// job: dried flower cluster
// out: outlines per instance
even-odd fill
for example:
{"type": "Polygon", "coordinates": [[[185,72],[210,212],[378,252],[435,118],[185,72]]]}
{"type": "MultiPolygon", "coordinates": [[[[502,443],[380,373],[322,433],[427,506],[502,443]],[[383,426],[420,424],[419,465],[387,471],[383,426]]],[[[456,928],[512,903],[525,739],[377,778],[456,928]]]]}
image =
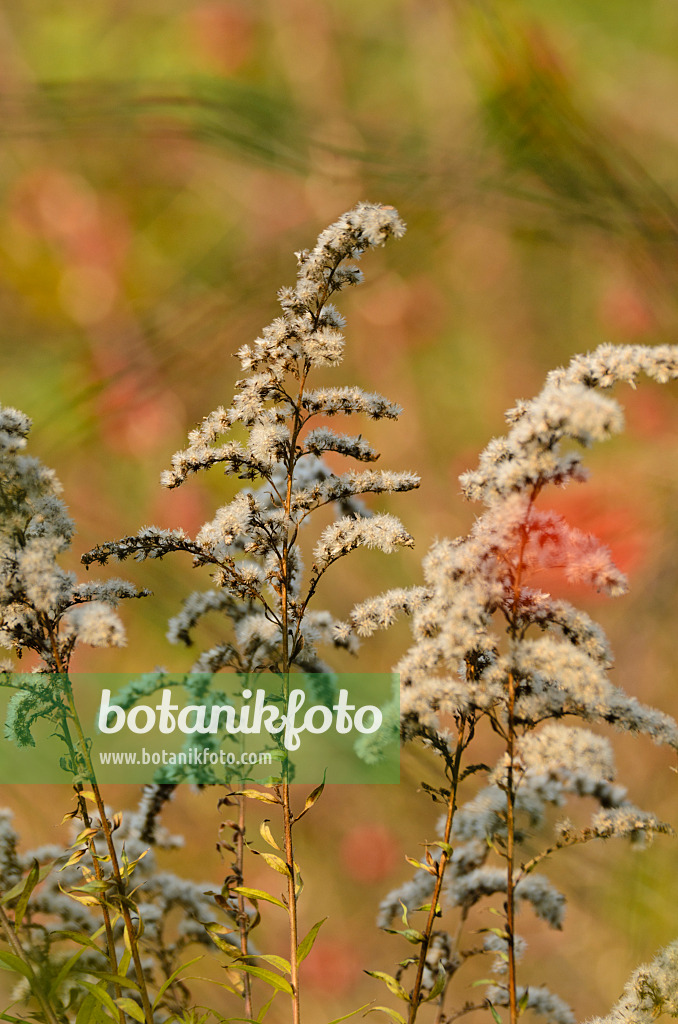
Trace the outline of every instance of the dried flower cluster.
{"type": "MultiPolygon", "coordinates": [[[[463,923],[474,903],[501,893],[507,906],[499,961],[509,977],[486,992],[487,1003],[510,1006],[511,1022],[526,1005],[559,1024],[574,1021],[570,1009],[542,989],[519,989],[514,969],[522,946],[513,921],[518,904],[525,901],[552,927],[561,928],[565,899],[534,867],[558,848],[597,838],[628,835],[633,841],[671,828],[629,802],[624,789],[615,784],[611,749],[605,738],[563,720],[571,718],[643,734],[678,751],[678,725],[671,717],[628,696],[607,678],[613,658],[604,632],[586,613],[538,588],[539,570],[560,568],[568,582],[585,583],[612,596],[625,592],[626,582],[603,545],[540,505],[545,487],[586,479],[579,450],[622,430],[624,414],[615,399],[598,392],[620,381],[634,384],[641,371],[659,383],[678,377],[678,347],[605,346],[550,374],[543,390],[534,400],[520,403],[506,415],[511,428],[505,438],[494,439],[481,455],[478,468],[460,477],[465,496],[486,506],[467,537],[436,543],[424,561],[424,586],[371,598],[352,612],[352,625],[360,637],[390,625],[400,610],[410,614],[415,641],[396,667],[401,676],[401,728],[404,739],[420,739],[444,758],[446,783],[434,796],[448,804],[448,814],[441,824],[442,852],[382,904],[380,924],[388,925],[402,903],[412,911],[447,892],[448,903],[460,907],[463,923]],[[462,756],[480,719],[486,719],[504,744],[497,766],[487,771],[487,785],[459,809],[456,803],[462,756]],[[600,806],[585,829],[562,820],[543,854],[521,859],[520,843],[544,822],[546,807],[562,805],[569,795],[592,797],[600,806]]],[[[448,980],[466,956],[452,943],[453,954],[446,967],[448,980]]],[[[420,975],[411,995],[413,1022],[419,998],[426,990],[420,975]]],[[[434,935],[430,928],[422,936],[422,957],[434,935]]]]}
{"type": "MultiPolygon", "coordinates": [[[[220,614],[229,626],[224,641],[199,654],[185,683],[196,703],[227,703],[227,693],[210,689],[213,673],[312,672],[330,693],[332,672],[319,655],[320,647],[357,649],[357,639],[391,625],[399,613],[409,614],[415,639],[398,664],[402,696],[383,715],[405,740],[421,742],[440,758],[441,778],[423,789],[445,809],[438,842],[428,843],[414,876],[381,902],[379,926],[402,934],[415,949],[393,976],[370,971],[407,1005],[411,1024],[425,1002],[436,1003],[438,1023],[481,1010],[502,1021],[497,1007],[507,1007],[511,1024],[527,1009],[556,1024],[575,1024],[571,1007],[540,984],[518,985],[516,966],[527,946],[516,930],[517,909],[526,905],[551,928],[562,928],[566,898],[538,868],[560,848],[615,836],[641,843],[671,827],[632,803],[617,780],[612,747],[596,728],[609,725],[678,749],[678,726],[672,718],[631,698],[609,680],[613,656],[603,630],[585,612],[537,587],[541,570],[561,570],[565,579],[616,596],[627,584],[604,546],[542,505],[546,488],[586,479],[580,450],[623,429],[622,407],[604,391],[645,374],[659,383],[678,378],[678,347],[604,346],[549,374],[542,393],[509,411],[507,436],[490,442],[475,470],[462,476],[463,495],[486,506],[467,536],[436,543],[424,561],[423,585],[367,599],[344,623],[310,605],[330,565],[360,546],[390,552],[414,542],[397,517],[368,510],[363,496],[411,490],[419,484],[416,474],[367,468],[335,473],[323,459],[327,452],[369,465],[379,457],[367,439],[330,429],[318,419],[358,414],[395,420],[401,410],[386,398],[355,387],[310,387],[312,371],[341,364],[344,321],[330,300],[362,277],[354,262],[367,250],[404,234],[404,225],[392,207],[361,203],[322,233],[313,249],[297,253],[297,284],[278,293],[283,314],[237,353],[243,373],[230,406],[214,410],[191,434],[161,481],[169,489],[216,465],[244,484],[191,539],[184,531],[150,527],[85,554],[84,564],[185,553],[212,573],[213,588],[191,594],[169,625],[168,640],[191,647],[204,615],[220,614]],[[491,957],[493,974],[479,1001],[444,1008],[452,977],[474,957],[491,957]],[[559,819],[541,852],[534,852],[533,838],[572,797],[589,798],[595,808],[586,826],[559,819]],[[490,726],[501,749],[493,767],[467,757],[481,722],[490,726]],[[500,906],[498,924],[469,943],[464,929],[471,914],[489,900],[500,906]],[[305,570],[299,539],[307,518],[329,505],[336,517],[309,543],[310,569],[305,570]],[[463,803],[458,789],[469,775],[482,780],[463,803]],[[457,914],[454,930],[441,927],[444,912],[457,914]],[[408,919],[416,912],[427,916],[419,930],[408,919]]],[[[34,1000],[32,1016],[49,1024],[105,1019],[196,1022],[189,989],[177,976],[189,944],[216,945],[224,954],[242,1006],[238,1019],[262,1020],[267,1008],[254,1009],[253,982],[290,995],[293,1024],[300,1023],[299,965],[314,943],[321,921],[301,940],[296,929],[300,881],[292,829],[321,796],[322,784],[309,795],[301,813],[291,811],[289,777],[274,777],[265,791],[228,791],[219,806],[236,808],[217,847],[234,858],[219,894],[158,869],[152,848],[177,845],[158,820],[179,776],[167,775],[145,789],[138,810],[124,819],[107,811],[96,782],[67,672],[77,643],[111,647],[125,642],[116,603],[146,593],[119,579],[83,584],[58,564],[74,533],[54,474],[24,452],[30,422],[18,411],[0,407],[0,644],[32,659],[28,674],[12,675],[9,661],[0,682],[15,689],[5,725],[6,736],[22,746],[33,743],[32,726],[41,717],[53,723],[69,750],[78,826],[70,846],[47,846],[21,854],[9,812],[0,812],[0,891],[0,928],[12,951],[2,961],[21,977],[13,997],[34,1000]],[[275,838],[268,819],[261,825],[265,862],[288,881],[283,899],[245,885],[246,798],[260,799],[280,814],[282,839],[275,838]],[[259,900],[287,913],[291,959],[255,953],[249,935],[259,919],[259,900]],[[215,904],[228,916],[229,929],[215,923],[215,904]]],[[[591,1024],[644,1024],[663,1014],[678,1016],[678,948],[675,943],[634,974],[617,1006],[591,1024]]],[[[169,682],[162,672],[136,678],[115,700],[126,708],[169,682]]],[[[359,741],[365,758],[378,758],[383,735],[359,741]]]]}
{"type": "MultiPolygon", "coordinates": [[[[103,647],[124,644],[124,628],[114,609],[121,599],[142,596],[147,593],[122,580],[78,583],[74,574],[65,571],[58,565],[58,558],[70,546],[74,531],[74,525],[60,496],[62,488],[54,473],[35,458],[24,453],[31,422],[25,415],[15,409],[0,407],[0,560],[3,569],[0,579],[0,645],[19,654],[34,652],[49,672],[67,671],[73,650],[77,643],[103,647]]],[[[13,663],[5,661],[4,668],[9,671],[13,663]]]]}
{"type": "Polygon", "coordinates": [[[138,535],[100,546],[83,558],[86,563],[107,561],[110,556],[161,557],[174,550],[191,553],[195,565],[209,565],[217,589],[190,595],[181,614],[170,624],[169,639],[190,644],[194,627],[207,611],[221,611],[234,625],[234,639],[203,655],[195,667],[213,671],[227,667],[243,672],[269,669],[287,671],[292,663],[309,672],[325,669],[317,653],[317,644],[356,645],[327,612],[314,613],[307,608],[323,575],[335,561],[361,545],[391,552],[414,541],[394,515],[369,513],[359,496],[409,490],[419,485],[416,474],[371,469],[334,474],[321,458],[328,451],[362,462],[374,462],[379,455],[362,436],[348,436],[312,423],[319,416],[364,414],[372,419],[395,419],[402,410],[386,398],[355,387],[309,388],[309,377],[316,368],[340,364],[343,353],[343,319],[329,300],[344,287],[358,283],[362,275],[354,263],[365,251],[404,234],[404,225],[393,208],[363,202],[323,232],[312,250],[297,253],[297,286],[279,291],[282,313],[253,344],[243,346],[237,353],[244,373],[230,407],[216,409],[190,434],[188,447],[175,455],[161,482],[169,488],[181,485],[190,474],[221,464],[226,474],[260,483],[238,492],[191,541],[181,530],[143,529],[138,535]],[[332,503],[339,517],[322,531],[313,549],[313,562],[306,581],[298,541],[299,531],[311,513],[332,503]],[[247,430],[247,440],[218,441],[222,435],[247,430]]]}

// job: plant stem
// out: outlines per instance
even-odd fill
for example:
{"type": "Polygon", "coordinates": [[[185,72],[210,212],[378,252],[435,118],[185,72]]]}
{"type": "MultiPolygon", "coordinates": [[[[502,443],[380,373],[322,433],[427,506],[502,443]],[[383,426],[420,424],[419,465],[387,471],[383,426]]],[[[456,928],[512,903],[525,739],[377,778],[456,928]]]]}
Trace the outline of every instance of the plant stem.
{"type": "Polygon", "coordinates": [[[513,766],[515,735],[515,679],[512,671],[510,672],[508,682],[508,708],[507,753],[508,759],[506,793],[506,811],[507,837],[506,850],[507,872],[507,898],[506,902],[509,988],[509,1011],[511,1024],[516,1024],[518,1019],[515,948],[515,895],[514,874],[515,844],[515,790],[513,766]]]}
{"type": "MultiPolygon", "coordinates": [[[[293,1024],[301,1024],[297,954],[298,938],[296,873],[293,842],[293,814],[291,808],[288,766],[284,764],[281,791],[284,837],[284,847],[287,869],[287,905],[289,925],[290,959],[290,982],[292,989],[293,1024]]],[[[280,572],[281,622],[282,638],[282,667],[285,703],[289,696],[289,673],[291,661],[289,646],[289,600],[290,572],[289,553],[291,545],[289,539],[285,538],[282,546],[280,572]]],[[[294,410],[294,421],[291,434],[284,509],[286,518],[289,522],[291,510],[296,443],[303,423],[300,413],[308,367],[299,375],[299,391],[294,410]]]]}
{"type": "MultiPolygon", "coordinates": [[[[45,619],[44,624],[48,633],[55,665],[64,682],[64,687],[70,715],[75,724],[80,737],[84,739],[76,708],[70,679],[61,658],[55,633],[49,621],[45,619]]],[[[108,959],[112,975],[118,976],[118,962],[113,933],[113,929],[109,909],[102,897],[100,903],[106,939],[108,959]]],[[[74,785],[78,803],[78,813],[86,829],[92,828],[84,794],[82,782],[74,785]]],[[[104,874],[96,850],[95,841],[92,835],[87,842],[95,877],[100,882],[104,880],[104,874]]],[[[77,763],[76,753],[72,740],[68,723],[68,715],[63,708],[62,726],[64,731],[64,739],[69,749],[75,770],[77,763]]],[[[116,998],[121,998],[122,990],[119,984],[114,983],[114,993],[116,998]]],[[[125,1024],[124,1011],[118,1010],[120,1024],[125,1024]]],[[[85,741],[83,757],[89,758],[86,742],[85,741]]],[[[93,768],[90,774],[93,780],[93,768]]]]}
{"type": "MultiPolygon", "coordinates": [[[[127,903],[126,886],[121,874],[116,850],[113,842],[111,825],[106,816],[104,803],[97,782],[89,751],[87,739],[84,734],[78,713],[69,676],[62,663],[55,634],[50,623],[47,624],[56,670],[64,679],[64,691],[67,699],[69,715],[74,726],[83,763],[90,781],[100,819],[101,829],[106,843],[125,928],[128,938],[137,981],[139,987],[146,1024],[154,1024],[152,1010],[138,948],[138,936],[134,928],[127,903]]],[[[106,930],[111,966],[115,963],[114,973],[117,973],[117,963],[112,936],[112,927],[110,923],[110,915],[102,897],[101,904],[105,922],[108,915],[109,924],[106,930]]],[[[92,841],[90,848],[96,876],[98,861],[92,841]]],[[[85,801],[79,796],[81,807],[85,801]]],[[[121,1021],[125,1020],[121,1010],[121,1021]]]]}
{"type": "Polygon", "coordinates": [[[106,815],[104,802],[95,776],[86,738],[83,732],[73,697],[69,679],[67,685],[67,694],[69,698],[69,704],[84,762],[90,778],[92,790],[99,815],[102,833],[105,839],[125,930],[127,934],[137,982],[140,992],[144,1014],[147,1024],[153,1024],[153,1015],[138,947],[138,935],[134,927],[127,902],[126,885],[121,873],[116,849],[113,841],[111,825],[106,815]]]}
{"type": "MultiPolygon", "coordinates": [[[[517,1024],[519,1014],[518,1008],[516,976],[515,935],[515,881],[514,877],[515,857],[515,812],[516,784],[514,768],[516,729],[515,722],[516,678],[511,670],[508,675],[506,752],[507,757],[506,806],[506,825],[507,829],[506,850],[507,888],[506,908],[509,1002],[510,1024],[517,1024]]],[[[509,634],[514,641],[519,632],[519,609],[525,552],[529,535],[529,520],[532,509],[540,488],[538,483],[532,490],[526,512],[525,519],[520,531],[520,542],[513,586],[513,605],[509,625],[509,634]]]]}
{"type": "MultiPolygon", "coordinates": [[[[236,839],[236,862],[235,867],[239,886],[243,885],[245,818],[245,797],[241,794],[236,797],[238,805],[238,827],[236,839]]],[[[242,894],[238,894],[238,920],[240,936],[240,947],[242,956],[246,957],[248,953],[248,918],[245,906],[245,898],[242,894]]],[[[251,983],[250,975],[243,971],[244,999],[245,1006],[244,1011],[246,1017],[253,1017],[251,983]]]]}
{"type": "Polygon", "coordinates": [[[290,788],[288,783],[283,782],[282,791],[282,797],[284,832],[284,844],[285,854],[288,871],[288,909],[290,940],[290,981],[293,992],[293,1024],[300,1024],[300,1006],[297,955],[298,937],[297,911],[296,871],[294,861],[292,829],[293,817],[290,804],[290,788]]]}
{"type": "MultiPolygon", "coordinates": [[[[443,845],[440,858],[436,866],[436,879],[427,920],[423,933],[424,937],[420,949],[414,986],[410,995],[410,1006],[407,1024],[414,1024],[418,1012],[423,976],[426,964],[426,960],[436,918],[438,914],[438,907],[445,871],[450,855],[447,848],[443,845]]],[[[462,755],[466,745],[465,734],[466,721],[464,718],[459,731],[452,769],[451,785],[443,837],[443,843],[449,845],[451,836],[453,821],[457,805],[457,796],[462,755]]]]}

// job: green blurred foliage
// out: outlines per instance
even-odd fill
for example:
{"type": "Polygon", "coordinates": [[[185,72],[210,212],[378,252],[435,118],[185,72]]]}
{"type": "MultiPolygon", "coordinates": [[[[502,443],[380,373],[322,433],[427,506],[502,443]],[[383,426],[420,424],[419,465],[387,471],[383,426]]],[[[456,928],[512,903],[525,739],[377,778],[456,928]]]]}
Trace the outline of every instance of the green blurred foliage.
{"type": "MultiPolygon", "coordinates": [[[[163,493],[157,478],[193,423],[230,397],[238,369],[233,353],[275,315],[275,291],[294,277],[293,253],[360,198],[396,205],[410,226],[406,238],[366,263],[366,282],[341,305],[348,319],[347,362],[326,379],[379,389],[406,407],[401,422],[372,431],[386,466],[420,471],[422,489],[391,504],[417,539],[417,553],[401,558],[356,554],[326,599],[340,615],[371,592],[419,581],[418,561],[433,538],[465,531],[474,511],[460,504],[457,477],[503,424],[502,410],[538,390],[546,370],[601,342],[675,343],[677,324],[678,187],[675,182],[678,12],[661,0],[610,3],[606,0],[340,0],[102,0],[96,4],[29,0],[0,4],[0,336],[2,399],[34,417],[33,449],[58,472],[79,528],[76,552],[150,522],[194,530],[229,496],[219,475],[163,493]]],[[[593,481],[563,500],[563,509],[609,542],[631,574],[631,595],[614,605],[593,602],[617,650],[620,685],[675,714],[676,611],[678,394],[647,388],[620,398],[629,410],[629,437],[592,456],[593,481]]],[[[413,790],[429,768],[407,755],[399,790],[329,792],[299,856],[314,897],[332,917],[306,966],[310,991],[328,1019],[378,994],[360,968],[390,970],[400,951],[371,925],[380,895],[407,874],[414,836],[431,839],[436,815],[413,790]],[[358,862],[374,845],[384,853],[366,877],[358,862]]],[[[557,944],[537,928],[530,938],[538,975],[573,1000],[579,1017],[608,1007],[632,967],[675,934],[675,848],[666,840],[641,856],[607,846],[562,857],[572,901],[570,929],[557,944]]],[[[157,595],[128,613],[129,647],[120,656],[98,652],[78,667],[111,671],[185,666],[189,656],[166,645],[163,625],[188,590],[208,583],[170,561],[127,570],[157,595]]],[[[619,746],[634,797],[676,822],[673,778],[663,754],[619,746]]],[[[173,825],[202,838],[201,873],[219,879],[213,795],[176,801],[173,825]]],[[[390,669],[408,640],[405,626],[364,646],[362,668],[390,669]]],[[[54,800],[36,792],[25,828],[39,832],[54,800]]],[[[196,847],[190,846],[183,867],[195,874],[196,847]]]]}

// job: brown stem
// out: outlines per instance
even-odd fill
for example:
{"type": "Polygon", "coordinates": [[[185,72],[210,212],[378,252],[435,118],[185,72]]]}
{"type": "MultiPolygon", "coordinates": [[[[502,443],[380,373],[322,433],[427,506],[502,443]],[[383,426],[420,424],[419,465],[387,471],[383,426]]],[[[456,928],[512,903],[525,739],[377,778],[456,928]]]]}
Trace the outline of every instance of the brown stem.
{"type": "Polygon", "coordinates": [[[514,761],[515,726],[514,720],[515,706],[515,681],[513,673],[509,673],[507,754],[508,758],[506,793],[506,810],[507,839],[506,848],[507,874],[507,895],[506,908],[508,955],[509,993],[509,1011],[511,1024],[517,1024],[518,1016],[516,981],[515,936],[515,894],[514,873],[515,843],[515,791],[513,765],[514,761]]]}
{"type": "MultiPolygon", "coordinates": [[[[288,874],[288,884],[287,905],[289,924],[290,958],[290,982],[292,990],[293,1024],[301,1024],[297,955],[298,935],[296,875],[293,842],[293,814],[291,808],[288,768],[284,764],[281,791],[284,837],[284,849],[288,874]]],[[[281,560],[281,592],[282,668],[284,684],[284,696],[286,701],[289,694],[290,657],[288,632],[289,624],[289,561],[290,541],[286,537],[283,542],[281,560]]],[[[291,510],[294,464],[296,443],[302,424],[300,411],[307,373],[307,369],[299,376],[299,389],[290,441],[290,458],[288,469],[284,511],[288,521],[291,510]]]]}
{"type": "Polygon", "coordinates": [[[290,940],[290,981],[293,992],[293,1024],[300,1024],[300,1006],[297,955],[298,937],[297,909],[296,874],[294,859],[292,829],[293,817],[290,802],[290,785],[284,781],[282,787],[282,797],[284,832],[284,845],[288,875],[288,895],[287,899],[288,909],[290,940]]]}
{"type": "MultiPolygon", "coordinates": [[[[517,1024],[519,1014],[516,981],[515,930],[515,882],[514,875],[515,853],[515,810],[516,784],[514,768],[515,750],[515,716],[516,682],[514,673],[510,670],[508,678],[507,731],[506,738],[507,770],[506,791],[506,822],[507,832],[506,849],[507,887],[506,909],[509,1001],[510,1024],[517,1024]]],[[[529,520],[532,509],[540,488],[538,483],[531,492],[524,522],[521,527],[521,536],[515,576],[513,584],[513,606],[509,624],[509,635],[513,641],[519,634],[519,610],[525,550],[529,536],[529,520]]]]}
{"type": "MultiPolygon", "coordinates": [[[[236,798],[238,805],[238,827],[236,839],[236,861],[235,868],[238,879],[238,885],[243,885],[245,820],[245,795],[239,794],[236,798]]],[[[248,953],[248,917],[245,905],[245,898],[242,894],[238,894],[238,920],[240,935],[240,949],[244,959],[248,953]]],[[[253,1017],[251,983],[251,978],[247,972],[243,972],[244,997],[245,1007],[244,1011],[246,1017],[253,1017]]]]}
{"type": "MultiPolygon", "coordinates": [[[[422,982],[429,947],[438,910],[444,875],[450,854],[443,845],[440,858],[436,866],[436,878],[426,925],[423,932],[424,937],[420,949],[414,986],[410,995],[410,1004],[408,1024],[414,1024],[419,1006],[422,982]]],[[[446,845],[450,843],[453,821],[457,804],[457,795],[462,754],[466,745],[464,737],[466,723],[464,719],[459,732],[452,770],[451,784],[443,840],[446,845]]]]}

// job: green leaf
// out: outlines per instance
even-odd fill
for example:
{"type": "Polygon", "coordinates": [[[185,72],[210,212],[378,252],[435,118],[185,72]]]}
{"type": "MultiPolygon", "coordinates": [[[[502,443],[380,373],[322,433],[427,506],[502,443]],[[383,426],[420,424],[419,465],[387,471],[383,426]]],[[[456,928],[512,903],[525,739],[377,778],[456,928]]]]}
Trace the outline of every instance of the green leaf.
{"type": "Polygon", "coordinates": [[[413,944],[418,944],[424,941],[425,937],[422,932],[412,928],[404,929],[400,933],[407,941],[413,944]]]}
{"type": "MultiPolygon", "coordinates": [[[[26,883],[25,879],[20,880],[0,898],[0,903],[6,904],[21,895],[24,890],[26,883]]],[[[42,881],[51,871],[56,861],[51,861],[50,863],[42,866],[39,870],[38,882],[42,881]]]]}
{"type": "Polygon", "coordinates": [[[257,1020],[258,1024],[262,1023],[266,1014],[277,994],[275,990],[269,999],[262,1007],[257,1016],[257,1020]]]}
{"type": "MultiPolygon", "coordinates": [[[[372,1004],[368,1003],[338,1018],[333,1019],[332,1021],[328,1022],[328,1024],[340,1024],[340,1022],[345,1020],[367,1009],[372,1004]]],[[[404,1020],[402,1024],[405,1024],[404,1020]]]]}
{"type": "Polygon", "coordinates": [[[232,891],[242,895],[251,900],[262,900],[273,904],[287,911],[287,908],[283,902],[264,891],[243,886],[234,887],[232,891]]]}
{"type": "Polygon", "coordinates": [[[71,930],[59,930],[51,933],[52,937],[67,939],[78,944],[97,951],[104,957],[106,956],[105,952],[88,936],[71,930]]]}
{"type": "Polygon", "coordinates": [[[281,971],[288,974],[291,974],[291,967],[288,960],[280,956],[272,954],[251,954],[254,958],[262,960],[281,971]]]}
{"type": "Polygon", "coordinates": [[[233,967],[265,982],[277,990],[285,992],[289,995],[293,995],[293,991],[291,985],[285,979],[270,971],[251,965],[237,964],[233,967]]]}
{"type": "Polygon", "coordinates": [[[203,957],[199,956],[179,966],[166,980],[161,987],[158,992],[152,1007],[154,1012],[165,992],[176,978],[178,974],[199,961],[203,957]]]}
{"type": "Polygon", "coordinates": [[[0,965],[4,965],[7,969],[19,974],[31,980],[32,973],[29,967],[16,955],[5,951],[0,951],[0,965]]]}
{"type": "Polygon", "coordinates": [[[62,966],[50,987],[49,994],[50,998],[56,997],[63,983],[73,969],[78,960],[85,951],[86,946],[82,945],[62,966]]]}
{"type": "Polygon", "coordinates": [[[519,1013],[522,1014],[527,1008],[529,1001],[529,988],[526,988],[525,992],[524,992],[519,1001],[518,1006],[519,1013]]]}
{"type": "Polygon", "coordinates": [[[397,996],[404,1001],[409,1003],[409,996],[405,990],[394,977],[386,973],[378,971],[365,971],[366,974],[384,982],[390,992],[397,996]]]}
{"type": "Polygon", "coordinates": [[[315,924],[313,926],[297,947],[296,955],[297,965],[301,963],[305,959],[312,949],[319,931],[322,925],[327,918],[323,918],[315,924]]]}
{"type": "MultiPolygon", "coordinates": [[[[208,929],[212,942],[223,952],[231,956],[238,953],[238,948],[231,943],[217,935],[213,929],[208,929]]],[[[229,930],[234,932],[234,929],[229,930]]]]}
{"type": "Polygon", "coordinates": [[[438,964],[438,973],[434,984],[428,996],[424,1000],[424,1002],[430,1002],[437,998],[443,990],[448,976],[447,972],[440,962],[438,964]]]}
{"type": "Polygon", "coordinates": [[[112,998],[102,985],[95,985],[83,980],[79,983],[90,992],[90,993],[103,1007],[111,1012],[113,1019],[116,1023],[119,1019],[119,1014],[116,1006],[112,998]]]}
{"type": "Polygon", "coordinates": [[[98,1004],[96,999],[91,995],[87,995],[81,1004],[77,1014],[75,1024],[91,1024],[93,1017],[97,1010],[98,1004]]]}
{"type": "Polygon", "coordinates": [[[435,876],[437,875],[437,866],[433,867],[423,862],[417,860],[408,856],[404,857],[408,863],[418,869],[423,870],[432,875],[435,876]]]}
{"type": "Polygon", "coordinates": [[[130,1016],[141,1024],[145,1024],[145,1017],[143,1009],[135,1002],[131,999],[122,997],[115,1000],[116,1005],[130,1016]]]}
{"type": "Polygon", "coordinates": [[[395,1010],[382,1006],[376,1006],[367,1011],[369,1013],[379,1011],[384,1013],[399,1024],[406,1024],[405,1018],[395,1010]]]}
{"type": "Polygon", "coordinates": [[[125,950],[119,962],[118,966],[118,970],[120,975],[126,977],[129,966],[131,962],[131,953],[129,950],[125,950]]]}
{"type": "Polygon", "coordinates": [[[453,846],[449,843],[441,841],[436,841],[429,844],[439,848],[445,853],[449,856],[453,853],[453,846]]]}
{"type": "Polygon", "coordinates": [[[40,867],[38,861],[34,859],[20,896],[16,903],[15,912],[15,930],[20,927],[29,902],[30,896],[39,880],[40,867]]]}
{"type": "Polygon", "coordinates": [[[294,820],[296,823],[310,810],[320,797],[324,789],[327,769],[324,770],[322,783],[317,786],[309,795],[306,800],[304,807],[294,820]]]}
{"type": "Polygon", "coordinates": [[[490,1002],[489,1007],[490,1011],[495,1022],[495,1024],[503,1024],[501,1017],[493,1005],[490,1002]]]}
{"type": "Polygon", "coordinates": [[[136,981],[120,974],[114,974],[110,972],[87,969],[84,973],[90,974],[98,979],[111,984],[140,991],[139,986],[136,981]]]}

